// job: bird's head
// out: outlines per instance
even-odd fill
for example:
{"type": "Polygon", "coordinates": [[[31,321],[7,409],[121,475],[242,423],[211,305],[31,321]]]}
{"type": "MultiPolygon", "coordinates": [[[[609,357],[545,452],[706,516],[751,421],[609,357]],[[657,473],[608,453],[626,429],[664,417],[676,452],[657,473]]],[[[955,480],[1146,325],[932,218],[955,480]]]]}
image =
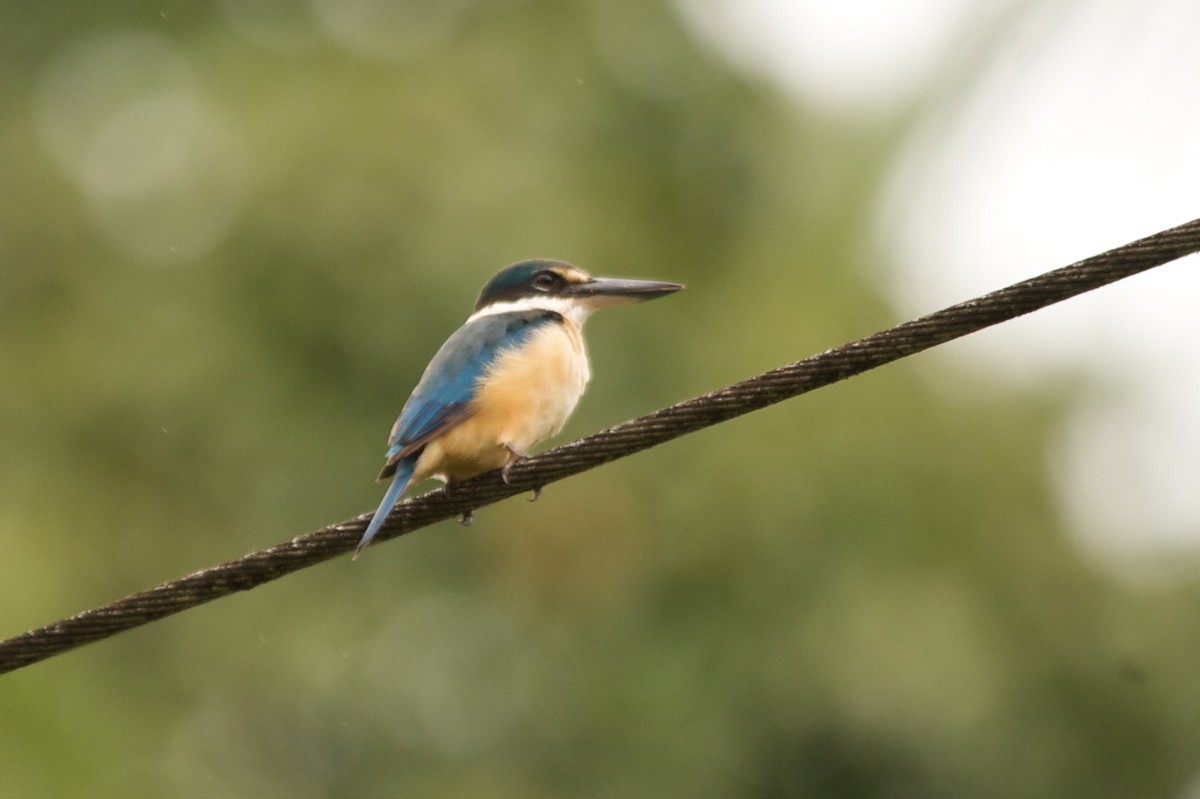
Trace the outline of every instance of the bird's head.
{"type": "Polygon", "coordinates": [[[580,324],[594,311],[604,307],[643,301],[667,295],[685,287],[681,284],[659,281],[596,277],[566,262],[551,260],[527,260],[509,266],[499,272],[483,287],[475,307],[475,315],[533,308],[554,310],[580,324]]]}

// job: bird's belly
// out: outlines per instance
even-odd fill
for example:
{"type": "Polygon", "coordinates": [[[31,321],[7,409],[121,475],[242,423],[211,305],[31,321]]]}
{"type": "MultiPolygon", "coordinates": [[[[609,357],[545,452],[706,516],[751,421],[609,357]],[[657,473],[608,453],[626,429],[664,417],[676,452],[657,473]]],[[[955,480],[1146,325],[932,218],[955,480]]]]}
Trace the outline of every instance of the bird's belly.
{"type": "Polygon", "coordinates": [[[589,368],[579,331],[569,323],[539,330],[524,346],[502,353],[480,380],[470,416],[466,420],[429,443],[419,465],[428,474],[456,481],[502,467],[511,457],[510,448],[523,452],[560,431],[578,403],[589,378],[589,368]]]}
{"type": "Polygon", "coordinates": [[[473,419],[469,419],[426,445],[418,462],[413,482],[426,477],[435,477],[447,482],[457,482],[502,467],[509,458],[510,454],[489,431],[480,427],[473,419]]]}

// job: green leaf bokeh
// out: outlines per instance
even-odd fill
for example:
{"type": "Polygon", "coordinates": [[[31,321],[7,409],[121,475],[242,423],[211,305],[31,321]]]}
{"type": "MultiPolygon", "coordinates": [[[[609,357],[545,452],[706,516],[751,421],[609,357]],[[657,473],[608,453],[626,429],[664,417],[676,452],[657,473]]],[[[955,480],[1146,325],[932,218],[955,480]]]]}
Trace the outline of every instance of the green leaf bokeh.
{"type": "MultiPolygon", "coordinates": [[[[375,507],[381,488],[373,483],[389,426],[431,353],[468,312],[478,287],[498,267],[527,256],[560,257],[597,273],[681,280],[689,290],[661,303],[603,313],[588,325],[595,380],[565,435],[581,434],[897,322],[870,277],[882,256],[868,238],[875,193],[911,111],[869,122],[830,118],[740,73],[688,35],[668,4],[460,1],[424,11],[399,3],[375,25],[329,4],[53,4],[0,11],[0,426],[0,544],[5,552],[0,617],[7,635],[375,507]]],[[[516,500],[481,512],[469,530],[450,523],[345,559],[0,678],[0,795],[17,797],[1090,796],[1180,795],[1200,764],[1196,587],[1139,593],[1093,574],[1067,540],[1051,494],[1043,445],[1072,387],[948,396],[931,385],[929,360],[898,365],[554,485],[535,506],[516,500]]]]}

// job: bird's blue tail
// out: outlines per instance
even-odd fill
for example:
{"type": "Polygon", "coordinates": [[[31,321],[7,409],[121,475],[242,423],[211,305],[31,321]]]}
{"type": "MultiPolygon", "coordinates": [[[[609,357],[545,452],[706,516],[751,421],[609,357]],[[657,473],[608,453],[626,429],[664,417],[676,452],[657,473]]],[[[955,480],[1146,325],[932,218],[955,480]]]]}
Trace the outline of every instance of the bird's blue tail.
{"type": "Polygon", "coordinates": [[[372,540],[409,484],[416,462],[415,458],[403,459],[398,463],[393,480],[356,548],[352,559],[357,559],[372,540]]]}

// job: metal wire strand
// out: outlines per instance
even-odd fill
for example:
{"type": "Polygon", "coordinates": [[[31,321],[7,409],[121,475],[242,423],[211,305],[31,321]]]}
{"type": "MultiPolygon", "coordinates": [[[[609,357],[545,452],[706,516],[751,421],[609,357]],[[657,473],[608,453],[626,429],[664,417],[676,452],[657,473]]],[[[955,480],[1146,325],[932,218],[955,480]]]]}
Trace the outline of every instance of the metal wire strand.
{"type": "MultiPolygon", "coordinates": [[[[376,542],[394,538],[448,518],[548,484],[645,449],[858,374],[1185,256],[1200,250],[1200,218],[1047,273],[865,337],[752,378],[670,406],[521,461],[511,469],[507,485],[495,471],[456,485],[451,492],[440,488],[398,504],[378,534],[376,542]]],[[[365,514],[151,588],[0,642],[0,673],[9,672],[86,644],[135,628],[238,591],[244,591],[353,550],[371,515],[365,514]]]]}

